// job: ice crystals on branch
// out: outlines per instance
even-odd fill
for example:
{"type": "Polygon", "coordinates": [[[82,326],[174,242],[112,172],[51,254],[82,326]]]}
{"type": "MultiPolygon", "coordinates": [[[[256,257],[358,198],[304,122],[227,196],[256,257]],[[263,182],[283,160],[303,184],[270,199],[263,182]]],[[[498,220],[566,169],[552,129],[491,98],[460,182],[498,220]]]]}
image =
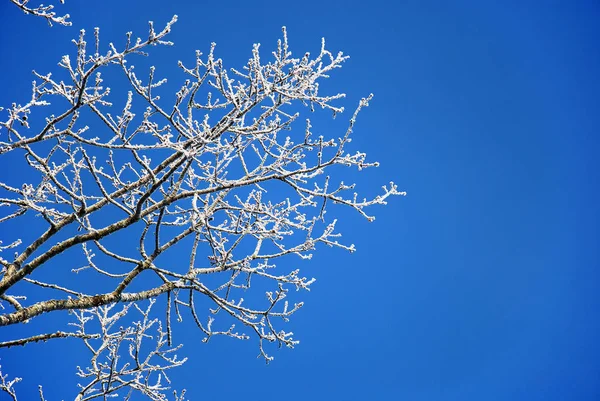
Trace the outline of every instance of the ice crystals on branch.
{"type": "MultiPolygon", "coordinates": [[[[41,4],[37,6],[30,7],[29,4],[30,0],[11,0],[11,2],[21,9],[24,13],[40,17],[46,19],[50,27],[54,23],[65,26],[70,26],[73,24],[67,20],[71,17],[68,13],[63,16],[57,16],[55,12],[53,11],[54,7],[53,5],[46,5],[41,4]]],[[[60,4],[64,4],[64,0],[60,0],[60,4]]]]}
{"type": "Polygon", "coordinates": [[[171,45],[165,39],[177,17],[158,33],[151,22],[147,39],[133,40],[128,32],[123,49],[111,43],[103,55],[99,31],[94,30],[94,50],[89,53],[84,30],[74,42],[77,54],[61,58],[62,79],[37,73],[30,102],[11,106],[7,120],[0,123],[0,154],[17,151],[25,155],[25,167],[33,169],[41,180],[18,188],[1,183],[0,222],[40,215],[49,223],[47,229],[23,249],[15,238],[7,239],[18,252],[13,260],[2,259],[3,270],[0,282],[0,301],[16,309],[0,315],[0,325],[16,324],[40,315],[66,309],[75,312],[81,333],[89,333],[88,321],[92,316],[100,325],[101,340],[85,339],[87,347],[96,355],[90,367],[80,369],[79,375],[90,382],[82,387],[82,396],[125,383],[158,401],[165,388],[163,370],[184,362],[172,356],[173,320],[181,321],[190,316],[207,341],[217,334],[239,339],[258,338],[260,356],[269,361],[267,342],[294,348],[298,341],[280,326],[302,307],[302,302],[289,303],[289,289],[308,290],[315,279],[301,275],[297,265],[323,245],[354,251],[354,245],[345,244],[327,212],[332,204],[343,205],[372,221],[374,217],[366,211],[372,205],[385,204],[390,196],[403,195],[392,182],[376,197],[359,199],[354,184],[336,183],[334,166],[356,167],[359,171],[376,165],[364,153],[348,149],[359,112],[370,103],[372,95],[360,101],[345,132],[339,137],[314,136],[310,118],[297,132],[292,130],[300,115],[316,108],[328,110],[335,115],[344,111],[337,103],[345,94],[322,94],[317,82],[341,66],[349,57],[328,51],[323,40],[319,54],[293,58],[285,28],[271,59],[267,61],[256,44],[246,65],[240,69],[227,69],[212,44],[206,56],[198,51],[191,66],[178,62],[184,78],[169,105],[163,80],[152,66],[144,79],[128,61],[134,55],[144,55],[150,45],[171,45]],[[88,265],[72,268],[74,273],[95,274],[112,287],[89,293],[76,274],[61,284],[37,280],[38,270],[61,268],[51,262],[57,255],[82,249],[88,265]],[[39,127],[17,124],[57,99],[67,99],[66,107],[39,127]],[[138,356],[140,342],[151,328],[158,329],[155,339],[163,364],[155,365],[138,356]],[[129,91],[117,94],[104,84],[101,69],[115,66],[129,83],[129,91]],[[161,321],[149,317],[149,309],[139,309],[138,301],[165,299],[167,312],[161,321]],[[47,299],[17,306],[6,297],[25,295],[32,289],[50,292],[47,299]],[[142,314],[144,320],[120,331],[115,325],[132,307],[142,314]],[[263,297],[253,294],[252,284],[258,280],[261,286],[272,284],[263,297]],[[122,365],[117,355],[128,346],[134,362],[122,365]],[[139,384],[144,372],[162,372],[153,383],[139,384]],[[115,304],[126,304],[116,313],[115,304]],[[122,252],[126,244],[132,252],[122,252]]]}
{"type": "Polygon", "coordinates": [[[167,370],[183,365],[187,358],[179,359],[176,353],[182,346],[172,347],[167,344],[167,335],[159,319],[150,317],[150,313],[155,300],[150,300],[147,307],[143,309],[135,304],[129,304],[116,311],[116,304],[85,310],[74,311],[76,322],[72,324],[80,334],[85,334],[90,330],[90,326],[97,325],[92,330],[100,332],[99,338],[87,338],[83,340],[91,355],[90,364],[86,367],[77,367],[77,374],[83,381],[76,399],[82,401],[105,397],[129,396],[134,391],[144,395],[153,401],[164,401],[168,399],[166,393],[170,388],[170,381],[167,370]],[[118,326],[133,305],[142,320],[135,321],[128,327],[118,326]],[[149,348],[147,342],[152,344],[149,348]]]}
{"type": "Polygon", "coordinates": [[[10,396],[12,401],[18,401],[14,385],[20,382],[23,379],[19,377],[13,378],[15,379],[10,380],[8,374],[2,374],[2,366],[0,366],[0,391],[5,393],[10,396]]]}

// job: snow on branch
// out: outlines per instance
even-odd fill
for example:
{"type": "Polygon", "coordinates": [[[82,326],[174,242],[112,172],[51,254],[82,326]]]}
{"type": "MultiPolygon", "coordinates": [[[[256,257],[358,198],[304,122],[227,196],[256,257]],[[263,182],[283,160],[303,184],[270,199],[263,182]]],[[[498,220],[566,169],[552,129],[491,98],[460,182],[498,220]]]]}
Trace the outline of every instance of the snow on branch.
{"type": "Polygon", "coordinates": [[[3,374],[2,370],[2,366],[0,366],[0,390],[10,396],[13,401],[18,401],[15,388],[14,389],[15,384],[20,382],[23,379],[18,377],[10,380],[8,374],[3,374]]]}
{"type": "Polygon", "coordinates": [[[5,246],[0,247],[0,306],[0,326],[21,323],[66,309],[78,318],[76,337],[94,354],[91,366],[78,371],[88,384],[82,385],[79,401],[125,384],[158,401],[166,388],[164,370],[184,363],[172,355],[173,326],[189,318],[208,342],[215,335],[258,340],[259,356],[270,362],[267,343],[293,348],[299,341],[282,327],[303,304],[291,290],[309,290],[315,279],[301,274],[297,266],[323,244],[353,252],[356,246],[342,242],[337,219],[329,219],[327,213],[336,204],[372,221],[371,206],[385,205],[391,196],[404,195],[393,182],[383,186],[379,196],[360,198],[353,185],[339,179],[346,167],[346,177],[377,165],[362,152],[350,150],[351,137],[360,112],[369,104],[372,94],[359,101],[345,129],[333,136],[315,135],[309,113],[322,109],[336,116],[345,110],[338,104],[344,93],[323,94],[318,83],[343,65],[348,57],[328,50],[323,39],[319,53],[294,57],[289,47],[286,29],[269,58],[255,45],[246,64],[240,68],[226,68],[213,43],[206,54],[197,51],[193,63],[177,62],[183,77],[177,88],[159,76],[155,66],[142,75],[130,62],[133,56],[146,55],[149,46],[173,44],[165,39],[178,17],[174,17],[160,32],[151,24],[144,40],[128,33],[122,46],[111,43],[103,50],[98,29],[94,30],[91,50],[85,30],[74,41],[75,53],[61,57],[59,75],[36,73],[30,99],[24,104],[13,103],[0,125],[0,155],[23,155],[23,167],[30,170],[28,181],[16,186],[0,179],[0,225],[42,219],[46,227],[34,240],[10,237],[10,230],[0,230],[5,246]],[[159,369],[136,354],[139,341],[152,326],[155,330],[156,352],[163,360],[159,378],[149,384],[146,375],[159,369]],[[127,329],[113,329],[131,307],[143,314],[143,321],[127,329]],[[148,299],[151,305],[159,298],[166,303],[164,318],[153,318],[138,304],[148,299]],[[85,265],[69,266],[54,262],[59,255],[78,252],[86,259],[85,265]],[[129,87],[118,95],[103,80],[119,72],[129,87]],[[63,269],[62,282],[47,282],[38,272],[63,269]],[[134,361],[119,368],[105,361],[114,361],[127,348],[134,361]],[[85,324],[94,317],[101,324],[93,333],[85,324]],[[89,288],[94,279],[110,287],[89,288]],[[124,305],[122,312],[113,312],[116,304],[124,305]],[[101,363],[97,355],[108,355],[101,363]]]}
{"type": "MultiPolygon", "coordinates": [[[[51,5],[45,5],[41,4],[38,6],[34,6],[32,7],[28,6],[30,0],[9,0],[14,4],[22,10],[25,14],[32,15],[40,17],[45,18],[50,26],[54,23],[65,26],[70,26],[73,24],[67,19],[71,16],[68,13],[63,16],[57,16],[56,12],[53,11],[55,6],[51,5]]],[[[60,0],[60,4],[64,4],[64,0],[60,0]]]]}
{"type": "MultiPolygon", "coordinates": [[[[58,333],[57,337],[77,337],[82,339],[90,355],[89,367],[77,367],[77,376],[82,380],[75,401],[84,401],[123,396],[126,400],[135,392],[142,394],[152,401],[168,401],[167,391],[171,390],[168,371],[185,363],[186,358],[179,358],[176,353],[182,346],[172,347],[167,344],[166,334],[159,319],[150,317],[150,313],[155,301],[151,300],[145,309],[135,304],[128,304],[117,310],[115,304],[84,310],[73,311],[75,322],[70,324],[78,330],[74,333],[58,333]],[[133,322],[127,327],[119,326],[132,306],[136,309],[140,319],[133,322]],[[87,334],[93,325],[94,334],[87,334]]],[[[3,374],[0,365],[0,390],[8,394],[13,400],[17,401],[15,385],[23,379],[17,377],[9,381],[7,374],[3,374]]],[[[185,391],[178,393],[174,391],[174,401],[184,401],[185,391]]],[[[34,341],[47,341],[52,336],[39,336],[34,341]]],[[[45,401],[41,386],[39,390],[40,401],[45,401]]],[[[5,346],[23,345],[14,342],[5,346]]]]}

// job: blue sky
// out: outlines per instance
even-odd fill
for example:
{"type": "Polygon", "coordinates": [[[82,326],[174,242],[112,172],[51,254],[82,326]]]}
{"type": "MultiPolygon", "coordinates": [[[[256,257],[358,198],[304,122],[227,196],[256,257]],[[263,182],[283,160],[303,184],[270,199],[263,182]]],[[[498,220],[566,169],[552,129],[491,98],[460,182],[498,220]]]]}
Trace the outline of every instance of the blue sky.
{"type": "MultiPolygon", "coordinates": [[[[206,2],[180,1],[69,1],[58,9],[70,13],[75,27],[47,27],[44,21],[25,16],[7,2],[0,7],[1,105],[28,100],[32,70],[53,71],[80,28],[101,27],[101,36],[118,44],[126,31],[145,33],[148,19],[160,26],[177,13],[180,18],[170,38],[176,46],[155,51],[149,61],[161,71],[174,71],[177,59],[191,60],[195,49],[208,50],[211,41],[218,42],[217,54],[231,66],[239,66],[250,54],[252,43],[261,42],[264,50],[273,48],[285,24],[295,54],[317,50],[323,35],[332,50],[342,50],[352,57],[326,87],[346,92],[348,109],[371,91],[376,97],[357,123],[352,144],[382,165],[364,176],[349,173],[368,193],[393,179],[408,195],[376,210],[377,220],[370,224],[354,214],[342,214],[341,228],[347,241],[358,246],[355,254],[325,248],[301,268],[318,279],[311,292],[302,295],[307,304],[290,325],[302,343],[294,350],[278,350],[270,366],[256,359],[257,344],[218,338],[206,345],[197,343],[195,333],[176,333],[190,361],[173,376],[176,387],[187,387],[189,400],[207,399],[230,400],[284,397],[289,400],[600,400],[599,290],[598,209],[600,102],[599,5],[593,1],[512,1],[308,1],[294,3],[254,1],[206,2]]],[[[41,383],[49,401],[68,399],[74,394],[75,368],[67,361],[72,348],[67,341],[0,351],[4,369],[27,379],[19,385],[23,400],[32,399],[41,383]],[[44,358],[45,377],[33,363],[41,354],[44,358]]],[[[1,159],[2,175],[15,173],[1,159]]]]}

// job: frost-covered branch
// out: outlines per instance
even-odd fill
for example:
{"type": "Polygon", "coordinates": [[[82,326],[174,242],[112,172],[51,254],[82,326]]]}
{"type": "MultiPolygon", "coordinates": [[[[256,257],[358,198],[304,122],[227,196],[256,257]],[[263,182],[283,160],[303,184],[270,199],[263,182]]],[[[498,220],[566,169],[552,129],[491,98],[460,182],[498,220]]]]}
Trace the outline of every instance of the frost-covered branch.
{"type": "Polygon", "coordinates": [[[67,338],[71,337],[87,339],[92,338],[96,338],[100,336],[97,334],[92,334],[88,335],[79,333],[72,333],[60,331],[56,331],[58,332],[31,336],[27,338],[0,342],[0,348],[7,347],[19,346],[23,346],[29,343],[35,342],[46,341],[57,338],[67,338]]]}
{"type": "MultiPolygon", "coordinates": [[[[38,219],[46,227],[32,239],[10,237],[11,230],[2,230],[0,289],[0,326],[23,323],[44,314],[71,311],[79,320],[77,336],[95,355],[107,355],[102,364],[96,356],[90,368],[80,370],[80,377],[89,381],[81,387],[80,401],[129,387],[159,401],[165,387],[160,380],[137,385],[155,365],[144,365],[134,351],[139,332],[157,326],[157,352],[170,353],[176,323],[189,318],[202,334],[205,342],[216,335],[258,340],[260,356],[269,362],[268,342],[293,348],[298,342],[284,324],[304,305],[291,290],[308,290],[315,279],[301,274],[298,265],[322,245],[354,251],[355,247],[342,241],[337,219],[328,217],[331,208],[345,208],[372,221],[371,206],[385,204],[392,195],[405,195],[391,182],[378,195],[361,198],[343,178],[379,164],[369,161],[364,153],[350,150],[351,138],[360,111],[367,107],[372,95],[359,101],[346,127],[337,135],[316,135],[307,112],[323,110],[335,116],[345,111],[339,104],[344,93],[323,94],[318,84],[346,62],[348,56],[328,51],[323,40],[319,53],[294,57],[289,48],[286,29],[268,58],[256,44],[243,68],[226,68],[212,44],[206,55],[197,51],[191,64],[179,62],[183,82],[175,89],[152,67],[143,75],[130,62],[132,56],[145,55],[150,46],[172,44],[165,39],[177,17],[157,32],[151,22],[145,40],[128,33],[122,46],[110,43],[103,49],[97,28],[90,46],[84,30],[75,42],[76,53],[61,57],[59,75],[35,73],[31,97],[25,104],[12,104],[0,126],[0,157],[20,156],[31,178],[18,185],[0,179],[0,224],[6,225],[38,219]],[[124,312],[134,307],[144,315],[143,322],[129,329],[113,330],[114,320],[106,316],[120,303],[124,312]],[[165,301],[165,316],[156,321],[138,303],[158,300],[165,301]],[[115,94],[103,81],[120,73],[131,90],[115,94]],[[80,255],[86,263],[66,266],[61,254],[80,255]],[[129,347],[133,362],[119,370],[121,351],[129,347]],[[101,323],[95,332],[84,325],[92,316],[101,323]],[[62,272],[44,279],[40,272],[62,272]]],[[[169,369],[183,362],[165,356],[169,369]]],[[[21,340],[23,344],[36,341],[38,334],[21,340]]],[[[62,337],[50,333],[46,339],[62,337]]]]}
{"type": "MultiPolygon", "coordinates": [[[[14,4],[22,10],[26,14],[37,16],[46,19],[50,26],[55,23],[65,26],[70,26],[73,24],[67,19],[70,17],[68,13],[63,16],[57,16],[55,11],[53,11],[55,6],[51,5],[45,5],[41,4],[37,6],[29,7],[29,0],[9,0],[14,4]]],[[[60,4],[64,4],[64,0],[60,0],[60,4]]]]}
{"type": "Polygon", "coordinates": [[[14,385],[22,380],[22,379],[18,377],[10,380],[8,374],[4,374],[2,371],[2,366],[0,366],[0,391],[5,393],[14,401],[18,401],[16,391],[14,385]]]}
{"type": "Polygon", "coordinates": [[[176,353],[182,346],[172,347],[167,344],[167,334],[158,318],[151,318],[150,313],[155,300],[151,300],[145,310],[134,304],[127,304],[115,313],[116,304],[74,312],[77,322],[73,324],[81,334],[85,334],[94,322],[100,326],[94,330],[101,332],[100,339],[85,339],[85,345],[92,355],[88,367],[77,367],[77,374],[83,381],[75,401],[85,401],[126,395],[124,399],[128,399],[134,391],[140,393],[153,401],[168,401],[166,393],[170,388],[169,370],[184,364],[187,358],[179,359],[176,353]],[[127,329],[119,325],[132,305],[141,316],[140,320],[133,322],[127,329]],[[148,348],[148,341],[153,341],[153,346],[148,348]]]}
{"type": "MultiPolygon", "coordinates": [[[[167,344],[166,334],[159,319],[149,316],[155,300],[150,300],[144,309],[135,304],[129,304],[119,309],[115,304],[72,312],[76,321],[70,324],[76,328],[76,332],[37,336],[30,341],[46,341],[53,338],[75,337],[81,339],[85,348],[89,353],[89,365],[85,367],[77,367],[76,374],[85,383],[80,385],[75,401],[84,401],[122,396],[128,400],[136,391],[153,401],[168,401],[167,391],[171,391],[168,371],[185,363],[186,358],[181,359],[175,354],[182,346],[172,347],[167,344]],[[141,319],[131,322],[127,327],[122,326],[132,305],[141,319]]],[[[0,366],[0,389],[17,401],[17,396],[14,386],[21,378],[9,380],[7,374],[3,374],[0,366]]],[[[20,341],[4,342],[1,346],[26,345],[20,341]]],[[[175,391],[173,400],[184,401],[185,390],[178,395],[175,391]]],[[[40,400],[44,401],[41,385],[39,389],[40,400]]]]}

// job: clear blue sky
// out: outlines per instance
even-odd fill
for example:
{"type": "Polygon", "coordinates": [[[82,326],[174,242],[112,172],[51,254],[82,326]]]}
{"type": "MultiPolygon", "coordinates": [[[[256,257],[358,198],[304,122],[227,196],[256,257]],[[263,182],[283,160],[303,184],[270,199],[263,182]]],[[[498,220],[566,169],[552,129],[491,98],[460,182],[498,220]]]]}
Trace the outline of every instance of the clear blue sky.
{"type": "MultiPolygon", "coordinates": [[[[358,120],[353,145],[381,162],[381,168],[355,180],[372,189],[393,179],[408,195],[376,210],[377,220],[370,224],[353,215],[343,215],[346,240],[358,246],[355,254],[325,249],[302,268],[317,281],[291,326],[302,343],[294,350],[279,350],[270,366],[256,359],[256,344],[220,338],[206,345],[194,343],[197,333],[176,333],[175,341],[184,341],[189,363],[173,375],[177,387],[187,387],[189,400],[255,400],[282,396],[289,400],[440,400],[583,401],[600,399],[600,291],[598,186],[600,175],[599,140],[600,126],[600,4],[594,1],[303,1],[299,2],[247,1],[68,1],[61,9],[70,13],[75,26],[48,28],[44,21],[24,16],[6,1],[0,8],[0,104],[28,100],[32,70],[53,71],[80,28],[101,27],[102,37],[119,43],[125,31],[145,33],[147,19],[163,25],[174,14],[181,16],[171,37],[176,47],[157,50],[150,62],[170,72],[178,59],[192,59],[194,49],[207,50],[211,41],[217,42],[218,55],[232,66],[240,66],[256,41],[266,50],[274,47],[282,25],[287,25],[292,48],[297,54],[316,50],[323,35],[333,50],[342,50],[352,58],[327,84],[348,94],[349,106],[372,91],[376,98],[358,120]]],[[[9,372],[23,375],[28,379],[19,385],[23,400],[33,399],[40,382],[49,401],[68,399],[75,393],[75,369],[67,360],[74,344],[56,339],[56,343],[0,352],[1,363],[9,372]],[[53,367],[43,378],[39,368],[31,365],[42,355],[44,369],[53,367]]]]}

